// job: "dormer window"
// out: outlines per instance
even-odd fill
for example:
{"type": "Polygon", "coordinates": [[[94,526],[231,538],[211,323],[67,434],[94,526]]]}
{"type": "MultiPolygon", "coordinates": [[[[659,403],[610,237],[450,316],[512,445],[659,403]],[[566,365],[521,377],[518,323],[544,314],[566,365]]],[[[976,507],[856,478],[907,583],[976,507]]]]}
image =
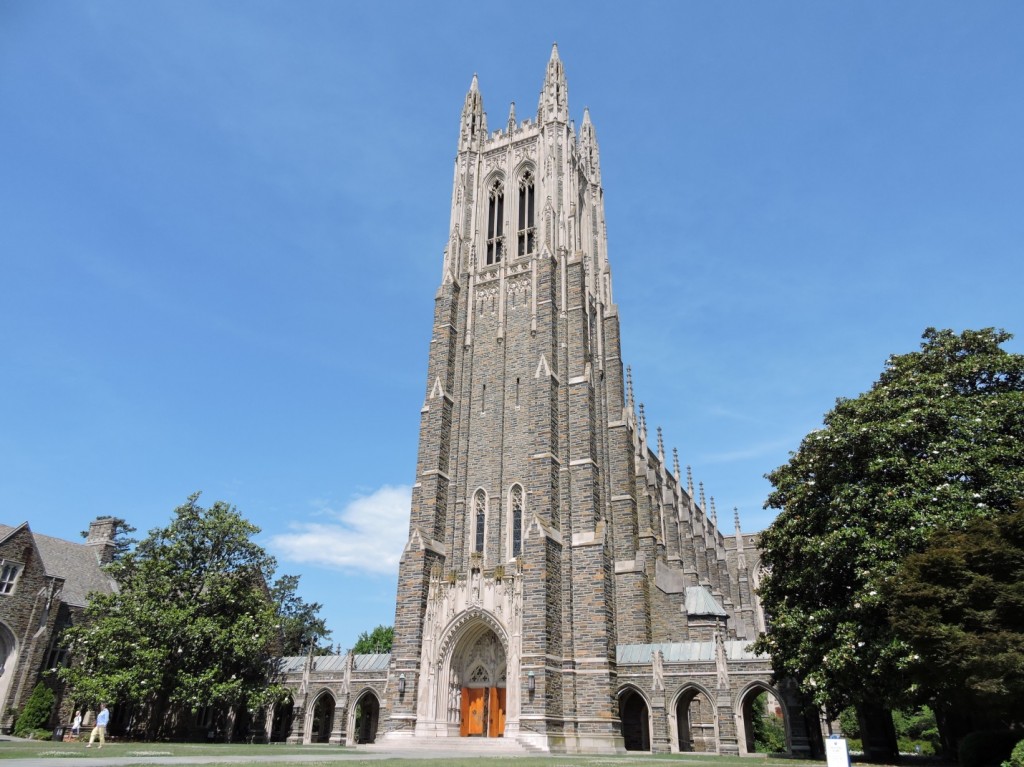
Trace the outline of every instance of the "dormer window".
{"type": "Polygon", "coordinates": [[[20,564],[11,562],[4,560],[0,560],[0,594],[8,594],[12,593],[15,587],[17,579],[21,572],[22,568],[20,564]]]}
{"type": "Polygon", "coordinates": [[[501,179],[494,182],[489,191],[487,229],[486,266],[500,263],[503,253],[504,236],[503,231],[504,209],[504,193],[501,179]]]}
{"type": "Polygon", "coordinates": [[[535,250],[536,237],[535,232],[535,186],[532,174],[528,171],[521,176],[519,188],[518,225],[518,256],[531,255],[535,250]]]}

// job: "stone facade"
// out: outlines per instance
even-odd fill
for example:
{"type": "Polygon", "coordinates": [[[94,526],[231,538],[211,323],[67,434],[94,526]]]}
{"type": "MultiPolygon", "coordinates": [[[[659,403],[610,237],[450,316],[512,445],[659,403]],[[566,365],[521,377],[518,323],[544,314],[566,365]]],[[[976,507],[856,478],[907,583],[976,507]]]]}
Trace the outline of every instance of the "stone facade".
{"type": "Polygon", "coordinates": [[[387,695],[389,654],[347,655],[296,657],[279,658],[277,681],[289,688],[291,700],[272,706],[264,719],[267,742],[284,741],[294,744],[326,743],[349,746],[376,742],[381,726],[381,703],[387,695]]]}
{"type": "MultiPolygon", "coordinates": [[[[86,543],[77,543],[33,533],[27,522],[15,527],[0,524],[0,675],[0,729],[9,733],[13,719],[13,713],[22,707],[45,671],[66,662],[67,654],[60,642],[61,631],[80,618],[91,592],[109,593],[114,585],[101,567],[113,557],[113,520],[101,518],[91,523],[86,543]]],[[[50,678],[46,682],[53,686],[59,695],[62,691],[57,681],[50,678]]],[[[61,709],[58,704],[54,716],[59,718],[61,709]]]]}
{"type": "Polygon", "coordinates": [[[450,227],[435,303],[408,540],[400,564],[393,649],[383,723],[387,739],[501,735],[536,749],[571,752],[614,752],[626,749],[748,751],[749,709],[757,691],[769,690],[782,702],[792,751],[805,751],[804,723],[788,693],[770,685],[770,663],[744,650],[764,626],[755,591],[759,568],[756,539],[738,528],[727,536],[688,472],[684,483],[675,450],[669,468],[660,431],[653,440],[621,356],[619,311],[612,297],[598,147],[589,112],[585,111],[578,134],[569,119],[566,78],[556,47],[548,63],[536,118],[518,121],[513,103],[506,126],[489,132],[475,75],[463,107],[454,172],[450,227]]]}

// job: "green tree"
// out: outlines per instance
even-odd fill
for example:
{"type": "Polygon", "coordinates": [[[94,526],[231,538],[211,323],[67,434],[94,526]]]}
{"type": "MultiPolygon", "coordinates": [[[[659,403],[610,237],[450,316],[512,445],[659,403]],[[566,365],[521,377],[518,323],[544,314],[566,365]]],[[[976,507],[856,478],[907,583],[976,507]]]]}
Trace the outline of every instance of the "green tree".
{"type": "Polygon", "coordinates": [[[169,526],[155,529],[133,549],[107,567],[121,588],[114,594],[93,596],[86,610],[86,621],[65,632],[75,662],[57,672],[78,699],[115,701],[121,705],[134,705],[151,738],[164,735],[175,714],[210,706],[238,712],[260,708],[282,692],[269,682],[270,659],[278,644],[276,608],[268,587],[276,563],[252,538],[260,531],[229,505],[219,501],[207,509],[200,507],[197,493],[176,510],[169,526]]]}
{"type": "Polygon", "coordinates": [[[752,727],[756,753],[784,753],[786,749],[785,729],[780,717],[770,712],[769,703],[774,707],[775,701],[767,693],[763,692],[755,698],[751,705],[752,727]]]}
{"type": "Polygon", "coordinates": [[[363,631],[358,637],[356,643],[352,650],[353,654],[363,654],[386,653],[390,652],[392,648],[394,629],[390,626],[379,625],[370,633],[363,631]]]}
{"type": "Polygon", "coordinates": [[[45,683],[39,682],[33,690],[17,718],[14,729],[14,735],[18,737],[26,737],[33,734],[37,731],[47,729],[55,701],[55,694],[45,683]]]}
{"type": "Polygon", "coordinates": [[[776,674],[797,680],[804,692],[834,715],[848,704],[856,705],[868,732],[886,730],[885,749],[874,756],[894,756],[895,733],[880,708],[904,702],[910,685],[907,674],[913,652],[892,630],[882,589],[907,555],[922,550],[930,534],[940,526],[961,527],[974,518],[1009,511],[1013,501],[1024,493],[1024,452],[1018,448],[1024,425],[1024,357],[999,348],[1011,335],[991,329],[957,333],[927,329],[919,352],[890,357],[879,380],[864,395],[839,401],[824,419],[824,427],[809,434],[787,463],[767,475],[774,488],[765,505],[782,511],[760,538],[765,569],[759,593],[770,622],[770,632],[756,643],[758,651],[771,653],[776,674]]]}
{"type": "Polygon", "coordinates": [[[1024,508],[1005,516],[972,520],[961,530],[942,529],[934,534],[922,552],[910,555],[885,587],[894,633],[913,650],[907,674],[935,700],[936,707],[961,721],[972,720],[983,726],[1009,728],[1024,724],[1024,508]]]}
{"type": "Polygon", "coordinates": [[[307,655],[312,645],[315,654],[328,654],[331,650],[331,646],[322,644],[331,634],[326,625],[325,620],[318,616],[323,605],[317,602],[307,603],[297,593],[300,576],[294,575],[282,575],[274,584],[270,592],[271,598],[276,606],[278,623],[281,640],[280,655],[285,656],[307,655]]]}

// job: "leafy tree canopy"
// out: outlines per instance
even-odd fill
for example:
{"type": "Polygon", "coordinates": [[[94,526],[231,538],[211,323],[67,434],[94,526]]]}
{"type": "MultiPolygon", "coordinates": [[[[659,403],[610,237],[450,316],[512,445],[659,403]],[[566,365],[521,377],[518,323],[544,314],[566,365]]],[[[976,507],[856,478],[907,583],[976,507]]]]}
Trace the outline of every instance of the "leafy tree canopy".
{"type": "Polygon", "coordinates": [[[352,650],[353,654],[363,654],[386,653],[390,652],[392,648],[394,629],[390,626],[379,625],[369,633],[365,631],[358,636],[356,643],[352,650]]]}
{"type": "Polygon", "coordinates": [[[765,505],[782,511],[760,538],[765,568],[759,592],[772,629],[756,643],[757,650],[771,653],[776,674],[797,679],[805,690],[834,714],[849,703],[898,703],[908,688],[907,674],[913,652],[892,630],[882,589],[907,555],[922,550],[930,534],[942,525],[960,529],[972,519],[1010,511],[1014,499],[1024,496],[1024,453],[1019,446],[1024,427],[1024,357],[999,348],[1011,335],[992,329],[956,333],[928,328],[919,352],[889,357],[881,376],[868,392],[854,399],[841,399],[824,418],[824,427],[806,436],[787,464],[766,475],[775,488],[765,505]]]}
{"type": "Polygon", "coordinates": [[[319,617],[319,612],[322,607],[321,603],[306,603],[297,593],[300,576],[294,575],[283,575],[274,583],[270,593],[277,610],[278,624],[280,628],[281,643],[280,654],[284,656],[295,656],[307,654],[312,646],[314,654],[328,654],[332,648],[322,642],[331,636],[324,619],[319,617]]]}
{"type": "Polygon", "coordinates": [[[107,567],[121,588],[115,594],[93,595],[82,624],[68,629],[65,635],[75,663],[57,672],[80,700],[104,701],[135,705],[139,720],[150,721],[149,736],[160,734],[169,710],[195,710],[202,706],[221,705],[256,709],[281,692],[268,682],[269,660],[278,646],[278,612],[268,588],[276,563],[252,538],[260,531],[229,505],[219,501],[207,509],[200,507],[197,493],[176,509],[169,526],[152,530],[137,546],[107,567]]]}
{"type": "Polygon", "coordinates": [[[979,715],[1006,728],[1024,723],[1024,507],[999,519],[979,518],[968,523],[963,530],[941,530],[932,536],[924,550],[907,558],[886,589],[894,631],[913,651],[908,668],[909,675],[946,710],[956,711],[962,716],[979,715]]]}

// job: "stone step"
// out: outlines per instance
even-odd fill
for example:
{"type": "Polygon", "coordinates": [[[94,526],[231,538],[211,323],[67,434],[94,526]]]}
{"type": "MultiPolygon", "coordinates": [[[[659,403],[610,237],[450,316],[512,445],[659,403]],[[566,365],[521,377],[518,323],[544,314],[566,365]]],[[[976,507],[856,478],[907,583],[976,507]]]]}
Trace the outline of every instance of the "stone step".
{"type": "Polygon", "coordinates": [[[398,751],[440,751],[473,754],[514,754],[523,755],[545,753],[535,746],[524,744],[513,738],[457,737],[411,737],[409,738],[381,739],[375,743],[357,746],[360,750],[389,752],[398,751]]]}

